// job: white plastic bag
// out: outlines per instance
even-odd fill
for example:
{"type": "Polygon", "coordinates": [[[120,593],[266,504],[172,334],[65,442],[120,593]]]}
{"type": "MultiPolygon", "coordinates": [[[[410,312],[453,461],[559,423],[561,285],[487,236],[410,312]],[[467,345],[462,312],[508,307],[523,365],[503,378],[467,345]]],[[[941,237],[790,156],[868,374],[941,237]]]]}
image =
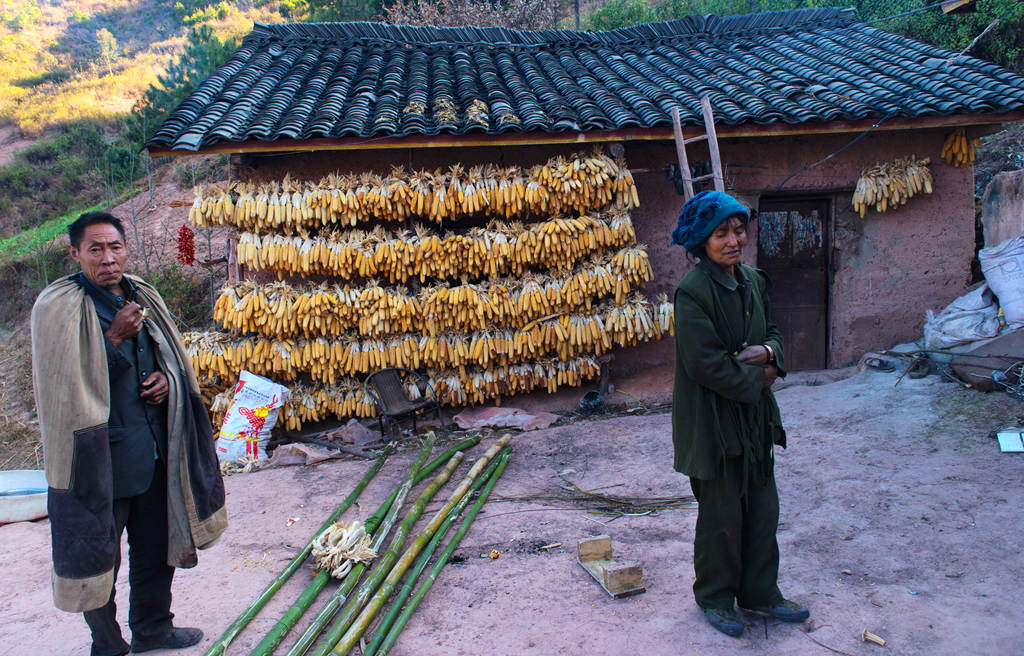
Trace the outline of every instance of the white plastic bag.
{"type": "Polygon", "coordinates": [[[982,270],[993,293],[998,297],[998,301],[1003,310],[1007,324],[1012,327],[1024,325],[1024,237],[1018,237],[1006,241],[996,246],[979,251],[979,258],[982,270]]]}
{"type": "Polygon", "coordinates": [[[925,349],[942,349],[996,336],[999,332],[998,307],[992,292],[984,282],[979,287],[956,299],[937,315],[927,309],[924,330],[925,349]]]}
{"type": "Polygon", "coordinates": [[[245,459],[255,459],[262,461],[267,460],[266,446],[271,434],[271,430],[276,423],[279,410],[287,399],[289,392],[286,387],[247,371],[242,371],[230,405],[227,410],[216,443],[217,454],[220,461],[235,462],[245,459]]]}

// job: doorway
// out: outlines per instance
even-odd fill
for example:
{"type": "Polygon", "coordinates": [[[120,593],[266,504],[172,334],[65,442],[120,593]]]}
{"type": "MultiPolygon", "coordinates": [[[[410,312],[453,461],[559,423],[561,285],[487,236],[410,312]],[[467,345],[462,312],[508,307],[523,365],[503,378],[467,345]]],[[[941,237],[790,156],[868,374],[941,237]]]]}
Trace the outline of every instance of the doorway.
{"type": "Polygon", "coordinates": [[[830,203],[824,199],[776,199],[760,202],[758,217],[758,266],[767,273],[773,284],[770,296],[772,318],[782,332],[786,369],[790,371],[824,369],[828,363],[828,341],[829,249],[830,203]]]}

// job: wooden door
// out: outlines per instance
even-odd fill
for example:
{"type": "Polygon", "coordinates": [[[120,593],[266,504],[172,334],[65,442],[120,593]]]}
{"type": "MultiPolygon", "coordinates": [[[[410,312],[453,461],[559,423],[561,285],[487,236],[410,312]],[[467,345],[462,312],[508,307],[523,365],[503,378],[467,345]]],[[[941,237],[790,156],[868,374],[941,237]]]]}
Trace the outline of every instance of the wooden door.
{"type": "Polygon", "coordinates": [[[774,284],[770,295],[772,318],[781,330],[784,342],[786,369],[790,371],[820,369],[827,367],[828,342],[829,238],[829,204],[827,200],[807,200],[796,199],[761,202],[758,214],[758,266],[768,274],[774,284]]]}

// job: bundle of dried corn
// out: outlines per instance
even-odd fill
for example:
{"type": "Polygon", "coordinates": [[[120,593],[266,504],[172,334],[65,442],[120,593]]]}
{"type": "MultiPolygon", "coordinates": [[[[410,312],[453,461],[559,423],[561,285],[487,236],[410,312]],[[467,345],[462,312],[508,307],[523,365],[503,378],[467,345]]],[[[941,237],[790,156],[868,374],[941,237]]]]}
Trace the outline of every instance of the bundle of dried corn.
{"type": "Polygon", "coordinates": [[[469,331],[495,327],[518,328],[548,315],[588,310],[600,299],[613,296],[618,304],[653,278],[653,274],[645,248],[628,248],[611,255],[592,259],[572,270],[544,276],[532,274],[516,279],[499,279],[480,284],[438,285],[424,288],[414,297],[403,287],[386,288],[375,282],[358,289],[323,284],[297,288],[281,281],[261,286],[250,281],[225,286],[215,305],[214,318],[226,329],[242,333],[257,332],[270,338],[331,336],[352,331],[364,336],[378,337],[411,331],[434,335],[447,331],[469,331]]]}
{"type": "Polygon", "coordinates": [[[365,173],[360,175],[331,175],[318,182],[296,182],[287,177],[282,181],[258,185],[250,183],[198,186],[188,219],[196,226],[226,225],[249,231],[301,233],[335,225],[353,226],[366,221],[403,221],[414,216],[436,222],[482,216],[500,219],[525,219],[562,213],[577,214],[612,205],[625,209],[639,205],[634,180],[623,160],[614,160],[596,149],[590,156],[578,154],[567,159],[560,156],[527,170],[516,167],[475,166],[467,170],[455,164],[446,171],[417,171],[410,174],[399,167],[386,176],[365,173]]]}
{"type": "Polygon", "coordinates": [[[531,267],[568,268],[584,257],[605,250],[635,244],[636,237],[629,215],[618,210],[573,217],[557,217],[527,226],[517,223],[492,222],[485,227],[439,236],[420,225],[413,231],[394,233],[378,227],[371,231],[351,230],[312,237],[246,233],[239,235],[238,262],[253,269],[275,271],[280,278],[286,275],[325,275],[349,280],[379,276],[394,282],[470,276],[477,278],[521,273],[531,267]]]}
{"type": "Polygon", "coordinates": [[[522,329],[506,330],[491,328],[469,333],[446,333],[434,336],[407,334],[380,339],[361,339],[353,334],[337,339],[269,339],[262,337],[237,338],[224,333],[186,333],[183,337],[194,368],[201,373],[233,380],[243,369],[279,380],[293,380],[305,374],[317,381],[332,383],[346,377],[361,375],[386,367],[431,368],[503,367],[544,357],[555,356],[564,361],[584,355],[605,353],[614,346],[631,346],[673,332],[672,305],[663,295],[654,306],[639,294],[622,304],[597,306],[592,314],[565,314],[533,322],[522,329]]]}
{"type": "MultiPolygon", "coordinates": [[[[464,373],[449,369],[429,370],[425,373],[443,405],[458,406],[488,402],[500,402],[501,398],[541,389],[553,393],[563,386],[576,387],[600,374],[600,364],[592,357],[582,357],[563,361],[551,358],[492,369],[474,369],[464,373]]],[[[304,423],[314,423],[329,419],[364,418],[376,416],[377,407],[364,393],[362,385],[355,379],[341,379],[330,385],[297,383],[289,386],[291,395],[279,415],[279,422],[288,430],[300,430],[304,423]]],[[[214,425],[220,425],[231,398],[229,389],[216,396],[211,407],[214,425]]]]}
{"type": "Polygon", "coordinates": [[[923,192],[928,194],[932,193],[932,175],[929,168],[930,158],[917,159],[914,155],[907,158],[898,159],[891,163],[878,164],[862,172],[857,184],[852,201],[853,207],[863,219],[871,205],[878,212],[884,212],[888,209],[898,207],[916,194],[923,192]]]}
{"type": "Polygon", "coordinates": [[[965,128],[958,128],[949,135],[944,143],[940,155],[945,162],[956,167],[961,167],[969,163],[974,162],[976,155],[975,151],[979,144],[979,138],[967,139],[965,128]]]}

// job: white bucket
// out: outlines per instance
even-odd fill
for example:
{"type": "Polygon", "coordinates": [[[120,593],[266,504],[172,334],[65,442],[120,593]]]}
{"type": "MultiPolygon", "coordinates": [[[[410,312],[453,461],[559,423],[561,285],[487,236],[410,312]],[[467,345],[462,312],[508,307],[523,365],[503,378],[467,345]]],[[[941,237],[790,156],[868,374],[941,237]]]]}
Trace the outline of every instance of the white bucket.
{"type": "Polygon", "coordinates": [[[0,471],[0,524],[40,519],[47,516],[47,483],[44,470],[12,470],[10,471],[0,471]]]}

